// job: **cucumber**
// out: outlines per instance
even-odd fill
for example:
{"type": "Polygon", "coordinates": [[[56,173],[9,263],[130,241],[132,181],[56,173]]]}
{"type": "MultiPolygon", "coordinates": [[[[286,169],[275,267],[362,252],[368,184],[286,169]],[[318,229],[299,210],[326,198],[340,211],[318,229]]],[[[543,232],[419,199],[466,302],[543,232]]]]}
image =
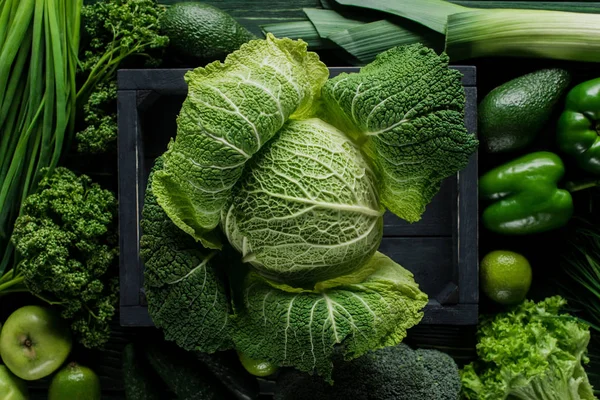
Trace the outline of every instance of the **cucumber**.
{"type": "Polygon", "coordinates": [[[140,356],[139,351],[131,342],[125,346],[122,357],[123,375],[125,394],[127,400],[162,400],[167,398],[165,385],[152,369],[143,356],[140,356]]]}
{"type": "Polygon", "coordinates": [[[196,357],[206,368],[210,370],[213,374],[229,391],[237,400],[252,400],[257,399],[260,393],[260,389],[257,378],[253,376],[243,367],[238,358],[235,351],[225,351],[212,354],[197,352],[194,353],[196,357]]]}
{"type": "Polygon", "coordinates": [[[179,400],[226,400],[235,398],[228,391],[215,377],[211,372],[190,353],[170,343],[164,342],[148,344],[145,349],[146,357],[153,368],[179,400]]]}

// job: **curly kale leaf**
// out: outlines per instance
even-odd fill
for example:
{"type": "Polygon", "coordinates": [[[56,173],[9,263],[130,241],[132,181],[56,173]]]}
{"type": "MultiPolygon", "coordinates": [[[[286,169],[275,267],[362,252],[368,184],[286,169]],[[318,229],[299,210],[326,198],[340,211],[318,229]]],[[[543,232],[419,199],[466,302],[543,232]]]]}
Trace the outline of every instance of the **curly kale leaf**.
{"type": "Polygon", "coordinates": [[[147,55],[146,51],[164,49],[168,44],[168,37],[160,35],[160,25],[159,20],[162,10],[157,4],[155,0],[104,0],[82,7],[82,21],[86,40],[82,45],[83,53],[80,58],[80,70],[94,73],[99,68],[115,68],[117,64],[127,57],[134,54],[145,56],[148,67],[157,65],[161,61],[147,55]]]}
{"type": "Polygon", "coordinates": [[[222,278],[213,265],[217,252],[204,249],[192,238],[175,225],[157,202],[152,190],[152,183],[155,172],[163,167],[163,160],[159,157],[149,177],[141,223],[142,235],[140,242],[141,257],[144,263],[144,285],[148,302],[148,311],[156,326],[163,329],[165,338],[188,350],[197,350],[208,353],[231,348],[231,342],[228,332],[230,321],[229,309],[230,305],[222,278]]]}
{"type": "Polygon", "coordinates": [[[117,123],[117,81],[111,81],[108,83],[103,83],[98,85],[90,95],[83,109],[86,128],[76,134],[78,145],[78,152],[82,153],[93,154],[104,153],[116,149],[116,143],[118,130],[117,123]]]}
{"type": "Polygon", "coordinates": [[[375,61],[361,69],[360,73],[349,74],[343,73],[328,81],[323,88],[322,95],[326,110],[321,117],[355,139],[375,167],[380,183],[379,189],[383,205],[396,215],[410,222],[418,221],[428,204],[439,189],[441,181],[465,167],[478,145],[478,141],[465,130],[464,119],[465,95],[459,72],[448,68],[448,57],[444,54],[438,55],[432,50],[420,44],[396,47],[378,55],[375,61]]]}
{"type": "Polygon", "coordinates": [[[116,229],[117,211],[117,201],[113,193],[102,188],[85,175],[78,176],[68,169],[59,167],[52,174],[41,180],[38,192],[29,196],[24,202],[21,215],[16,222],[12,239],[21,260],[16,271],[30,292],[61,307],[62,317],[72,321],[72,328],[81,343],[88,347],[102,346],[108,339],[110,332],[108,325],[115,312],[117,302],[118,284],[113,270],[118,254],[116,229]]]}

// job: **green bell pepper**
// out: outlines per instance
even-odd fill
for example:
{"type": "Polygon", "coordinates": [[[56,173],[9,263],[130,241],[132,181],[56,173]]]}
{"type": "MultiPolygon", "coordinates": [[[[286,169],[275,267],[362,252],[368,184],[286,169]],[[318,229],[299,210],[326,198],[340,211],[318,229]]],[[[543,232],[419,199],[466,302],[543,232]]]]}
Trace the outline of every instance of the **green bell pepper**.
{"type": "Polygon", "coordinates": [[[573,204],[571,195],[567,190],[559,189],[558,183],[563,176],[565,171],[563,163],[559,156],[550,152],[534,152],[515,159],[497,167],[484,174],[479,181],[479,192],[481,199],[491,202],[484,210],[482,216],[483,225],[488,229],[497,233],[509,235],[523,235],[544,232],[564,226],[571,219],[573,212],[573,204]]]}
{"type": "Polygon", "coordinates": [[[565,108],[559,119],[557,129],[557,139],[559,148],[565,153],[573,157],[581,169],[596,175],[600,175],[600,77],[579,84],[572,88],[567,95],[565,108]]]}

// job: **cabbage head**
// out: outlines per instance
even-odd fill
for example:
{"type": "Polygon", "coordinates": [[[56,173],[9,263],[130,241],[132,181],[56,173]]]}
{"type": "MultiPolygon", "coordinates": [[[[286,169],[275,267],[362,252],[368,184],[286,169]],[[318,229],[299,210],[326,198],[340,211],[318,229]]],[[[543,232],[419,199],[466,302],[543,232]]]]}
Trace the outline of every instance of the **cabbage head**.
{"type": "Polygon", "coordinates": [[[140,246],[150,316],[167,338],[185,349],[206,352],[233,349],[250,357],[318,374],[331,381],[332,357],[338,349],[348,361],[376,349],[400,344],[409,329],[420,322],[429,297],[421,291],[412,273],[378,251],[383,233],[383,214],[387,210],[410,222],[417,222],[442,181],[464,167],[479,143],[464,129],[464,95],[459,72],[448,68],[448,57],[418,44],[393,48],[357,73],[343,74],[329,80],[328,69],[302,40],[279,39],[268,33],[266,39],[249,41],[225,59],[185,73],[189,92],[177,119],[177,135],[155,164],[146,189],[140,246]]]}
{"type": "Polygon", "coordinates": [[[243,261],[251,263],[262,275],[279,282],[294,285],[312,284],[352,272],[367,262],[379,247],[383,230],[383,209],[380,205],[374,173],[356,145],[341,131],[317,118],[289,121],[265,149],[250,162],[243,177],[234,189],[231,203],[222,214],[223,230],[229,241],[241,254],[243,261]]]}

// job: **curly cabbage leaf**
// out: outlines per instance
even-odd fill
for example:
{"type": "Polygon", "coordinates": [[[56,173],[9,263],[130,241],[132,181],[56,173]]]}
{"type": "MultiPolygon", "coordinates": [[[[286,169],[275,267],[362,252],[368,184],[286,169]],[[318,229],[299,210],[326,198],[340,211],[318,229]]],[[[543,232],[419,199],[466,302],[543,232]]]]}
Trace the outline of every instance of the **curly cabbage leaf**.
{"type": "Polygon", "coordinates": [[[208,353],[231,348],[232,344],[228,331],[230,320],[229,310],[230,304],[222,278],[213,264],[217,252],[204,249],[190,236],[176,226],[168,217],[156,200],[152,190],[152,183],[157,171],[164,167],[162,158],[158,158],[150,175],[146,191],[141,223],[142,235],[140,242],[140,254],[145,266],[144,275],[144,286],[148,303],[148,311],[155,325],[164,331],[165,339],[172,341],[186,350],[197,350],[208,353]]]}
{"type": "Polygon", "coordinates": [[[359,150],[344,133],[317,118],[288,122],[273,140],[247,166],[246,172],[234,190],[231,205],[222,213],[223,229],[230,242],[242,255],[244,261],[250,263],[267,278],[292,285],[306,285],[347,274],[360,267],[373,255],[379,246],[383,232],[383,209],[379,203],[374,174],[359,150]]]}
{"type": "Polygon", "coordinates": [[[217,61],[186,73],[185,79],[188,84],[188,94],[177,119],[177,137],[169,145],[164,157],[164,169],[157,172],[153,184],[153,190],[158,202],[177,226],[209,248],[221,248],[220,238],[211,231],[219,224],[221,211],[230,197],[231,190],[241,176],[245,163],[266,143],[270,140],[289,118],[304,118],[311,115],[322,86],[329,75],[328,69],[313,52],[307,52],[307,43],[288,39],[277,39],[270,33],[265,40],[254,40],[242,45],[239,50],[230,54],[223,63],[217,61]]]}
{"type": "Polygon", "coordinates": [[[561,312],[566,306],[566,302],[561,296],[553,296],[537,303],[533,301],[527,300],[512,310],[484,319],[478,329],[478,338],[477,351],[480,361],[467,365],[461,372],[462,394],[465,399],[489,400],[508,399],[533,400],[591,400],[596,399],[583,366],[587,361],[587,349],[590,339],[589,327],[575,318],[561,312]]]}
{"type": "Polygon", "coordinates": [[[418,44],[393,48],[377,56],[376,60],[361,69],[360,73],[343,73],[328,81],[323,88],[322,95],[326,109],[322,114],[323,118],[354,138],[374,164],[380,184],[379,190],[383,205],[396,215],[410,222],[418,221],[428,204],[439,189],[441,181],[465,167],[471,154],[476,150],[478,142],[472,135],[468,134],[464,125],[465,96],[460,72],[448,68],[448,58],[445,54],[437,55],[433,50],[418,44]]]}
{"type": "Polygon", "coordinates": [[[421,292],[411,273],[378,251],[368,262],[362,270],[312,290],[300,289],[273,283],[256,273],[251,272],[247,277],[244,293],[244,306],[232,322],[232,336],[237,349],[251,358],[264,359],[281,366],[292,366],[302,371],[317,372],[331,383],[332,361],[336,345],[340,345],[345,359],[350,360],[361,356],[371,350],[399,344],[406,336],[407,329],[419,323],[423,316],[422,309],[428,301],[427,295],[421,292]]]}

